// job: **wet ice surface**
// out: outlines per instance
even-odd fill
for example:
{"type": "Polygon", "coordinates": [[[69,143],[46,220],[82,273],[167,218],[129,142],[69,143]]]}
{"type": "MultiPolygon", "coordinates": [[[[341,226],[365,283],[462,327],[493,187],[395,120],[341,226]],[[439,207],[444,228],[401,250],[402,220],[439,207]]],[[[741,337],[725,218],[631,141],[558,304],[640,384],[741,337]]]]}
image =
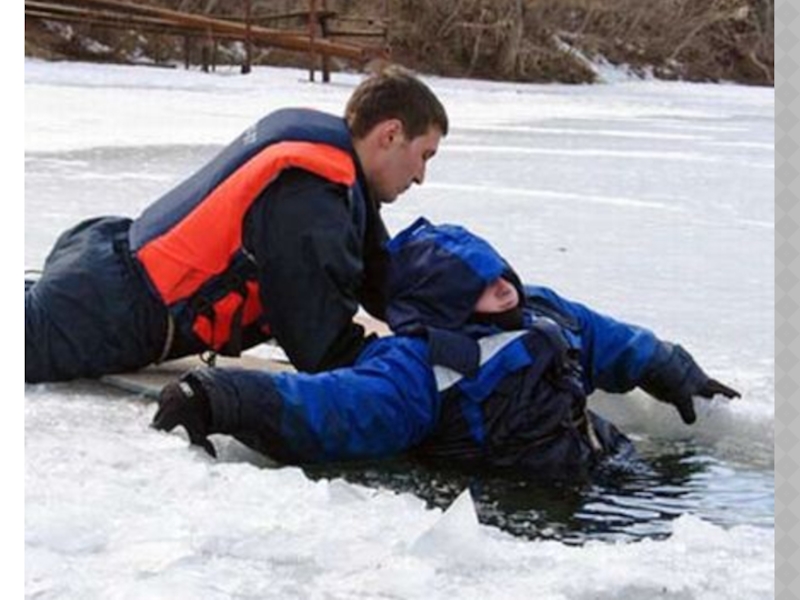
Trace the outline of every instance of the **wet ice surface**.
{"type": "MultiPolygon", "coordinates": [[[[430,79],[450,110],[453,129],[429,169],[426,183],[383,211],[393,232],[420,215],[464,224],[492,241],[524,277],[686,345],[708,372],[743,392],[742,401],[703,404],[696,426],[683,426],[672,409],[639,394],[594,397],[591,404],[632,436],[652,471],[633,477],[603,479],[590,485],[544,488],[520,482],[481,480],[396,463],[327,470],[276,469],[237,444],[219,438],[220,462],[188,450],[181,435],[161,435],[147,428],[154,406],[93,384],[26,386],[26,593],[37,598],[98,598],[529,597],[532,588],[543,598],[732,598],[764,598],[773,596],[773,416],[773,93],[755,88],[646,83],[586,87],[524,86],[430,79]]],[[[298,103],[339,112],[357,77],[340,76],[334,86],[306,85],[300,72],[266,69],[249,78],[142,69],[28,62],[26,68],[25,262],[39,266],[59,232],[82,218],[103,214],[135,215],[265,112],[298,103]]]]}

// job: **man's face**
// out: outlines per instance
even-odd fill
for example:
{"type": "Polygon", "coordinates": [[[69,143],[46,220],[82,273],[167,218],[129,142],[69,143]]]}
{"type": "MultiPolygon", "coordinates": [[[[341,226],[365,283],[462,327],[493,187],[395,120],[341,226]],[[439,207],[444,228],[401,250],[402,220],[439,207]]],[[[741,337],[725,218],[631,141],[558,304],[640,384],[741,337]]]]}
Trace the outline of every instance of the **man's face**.
{"type": "Polygon", "coordinates": [[[380,155],[373,165],[372,172],[366,174],[372,193],[379,202],[391,203],[414,183],[421,184],[425,177],[427,162],[436,154],[441,137],[441,131],[436,127],[432,127],[424,134],[410,140],[406,137],[401,121],[393,120],[382,124],[379,149],[380,155]]]}
{"type": "Polygon", "coordinates": [[[517,307],[519,303],[519,294],[515,286],[503,278],[499,278],[488,285],[476,303],[475,310],[476,313],[489,314],[502,313],[517,307]]]}

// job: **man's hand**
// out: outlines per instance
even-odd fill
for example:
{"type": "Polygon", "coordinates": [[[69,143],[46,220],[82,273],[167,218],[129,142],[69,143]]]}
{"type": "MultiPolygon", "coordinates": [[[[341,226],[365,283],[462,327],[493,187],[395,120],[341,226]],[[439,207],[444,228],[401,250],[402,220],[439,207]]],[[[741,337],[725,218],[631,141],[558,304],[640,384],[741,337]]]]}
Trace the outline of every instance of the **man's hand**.
{"type": "Polygon", "coordinates": [[[696,415],[693,402],[693,396],[699,396],[707,399],[711,399],[718,394],[722,395],[730,399],[742,397],[739,392],[725,385],[714,379],[708,378],[699,388],[688,395],[673,398],[668,401],[675,406],[685,424],[693,424],[696,420],[696,415]]]}
{"type": "Polygon", "coordinates": [[[730,399],[741,397],[739,392],[716,380],[707,376],[686,350],[679,345],[662,342],[658,362],[647,371],[638,385],[656,399],[674,405],[684,423],[692,424],[697,420],[692,397],[697,396],[709,399],[718,394],[730,399]]]}
{"type": "Polygon", "coordinates": [[[200,385],[193,381],[182,380],[167,384],[160,393],[158,402],[159,406],[151,424],[152,428],[169,432],[179,425],[184,427],[192,444],[200,446],[210,455],[216,459],[216,452],[214,447],[208,439],[210,416],[210,408],[208,400],[200,385]]]}
{"type": "Polygon", "coordinates": [[[714,379],[709,378],[704,386],[696,392],[698,395],[709,399],[718,394],[722,395],[729,399],[740,398],[741,394],[737,391],[729,387],[714,379]]]}

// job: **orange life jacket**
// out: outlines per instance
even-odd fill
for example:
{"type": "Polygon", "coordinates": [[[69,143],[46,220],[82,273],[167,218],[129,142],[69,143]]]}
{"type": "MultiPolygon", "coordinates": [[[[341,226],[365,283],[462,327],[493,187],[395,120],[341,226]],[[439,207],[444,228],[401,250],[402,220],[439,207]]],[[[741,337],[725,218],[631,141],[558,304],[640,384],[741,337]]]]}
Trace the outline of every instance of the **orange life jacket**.
{"type": "MultiPolygon", "coordinates": [[[[257,322],[262,316],[256,267],[250,255],[243,247],[243,228],[245,215],[252,204],[266,188],[287,168],[300,168],[338,184],[353,187],[356,182],[356,168],[350,152],[332,145],[306,141],[280,141],[266,146],[237,168],[168,229],[135,249],[135,254],[157,294],[170,309],[184,319],[188,311],[191,321],[191,330],[209,349],[221,354],[238,355],[241,351],[241,329],[257,322]]],[[[265,335],[269,335],[269,323],[263,322],[259,325],[265,335]]]]}

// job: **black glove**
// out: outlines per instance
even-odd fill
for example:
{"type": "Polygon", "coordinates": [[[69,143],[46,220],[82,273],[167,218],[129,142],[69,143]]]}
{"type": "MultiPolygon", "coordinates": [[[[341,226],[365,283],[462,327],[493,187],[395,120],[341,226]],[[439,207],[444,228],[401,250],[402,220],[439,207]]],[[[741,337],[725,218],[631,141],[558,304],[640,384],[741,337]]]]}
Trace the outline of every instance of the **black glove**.
{"type": "Polygon", "coordinates": [[[191,377],[185,377],[180,381],[167,384],[160,393],[158,402],[159,406],[151,424],[152,428],[169,432],[179,425],[184,427],[192,444],[200,446],[210,455],[216,459],[216,450],[207,438],[211,419],[211,412],[209,400],[200,383],[191,377]]]}
{"type": "Polygon", "coordinates": [[[640,387],[660,401],[674,405],[684,423],[692,424],[697,420],[693,402],[693,395],[711,399],[717,393],[729,398],[740,398],[739,392],[707,376],[686,350],[678,345],[663,343],[659,350],[657,364],[647,372],[640,383],[640,387]]]}
{"type": "Polygon", "coordinates": [[[696,420],[696,415],[692,398],[695,395],[710,399],[716,394],[720,394],[730,399],[737,398],[741,396],[739,392],[725,385],[714,379],[708,378],[706,382],[689,395],[674,399],[673,403],[678,411],[685,424],[693,424],[696,420]]]}
{"type": "Polygon", "coordinates": [[[716,380],[709,378],[705,385],[695,393],[698,395],[709,399],[718,394],[730,399],[736,398],[740,398],[741,394],[737,391],[727,386],[716,380]]]}

